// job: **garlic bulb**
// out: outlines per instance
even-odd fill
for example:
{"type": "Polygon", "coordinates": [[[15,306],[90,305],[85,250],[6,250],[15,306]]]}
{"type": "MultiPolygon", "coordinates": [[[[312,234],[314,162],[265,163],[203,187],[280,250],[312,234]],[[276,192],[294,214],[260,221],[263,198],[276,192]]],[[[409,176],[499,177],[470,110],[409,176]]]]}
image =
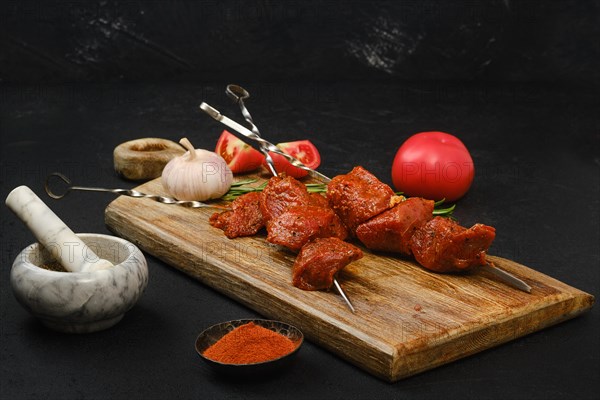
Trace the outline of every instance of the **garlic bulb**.
{"type": "Polygon", "coordinates": [[[164,168],[162,174],[162,185],[175,199],[190,201],[202,201],[219,198],[225,194],[231,186],[233,175],[225,160],[216,153],[201,149],[195,149],[186,137],[179,141],[188,151],[183,155],[173,158],[164,168]]]}

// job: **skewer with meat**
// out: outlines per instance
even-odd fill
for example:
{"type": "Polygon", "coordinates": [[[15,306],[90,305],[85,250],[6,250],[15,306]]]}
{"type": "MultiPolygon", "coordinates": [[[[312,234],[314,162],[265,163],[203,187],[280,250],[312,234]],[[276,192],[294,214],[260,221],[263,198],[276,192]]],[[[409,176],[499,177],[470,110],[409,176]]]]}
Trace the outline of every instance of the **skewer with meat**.
{"type": "Polygon", "coordinates": [[[272,177],[259,198],[255,194],[242,201],[245,195],[232,204],[233,211],[211,216],[211,225],[224,229],[229,238],[253,233],[254,229],[241,228],[251,220],[240,209],[244,203],[250,208],[249,215],[254,216],[252,227],[261,226],[258,219],[266,224],[269,242],[284,246],[293,251],[301,250],[294,267],[293,284],[302,288],[330,288],[336,273],[355,258],[351,257],[336,259],[335,252],[345,253],[340,244],[352,233],[370,250],[394,252],[407,256],[413,256],[420,265],[427,269],[441,273],[463,271],[488,264],[485,257],[495,235],[494,228],[479,223],[468,229],[447,218],[433,217],[434,201],[418,198],[410,198],[403,201],[392,190],[363,168],[357,167],[347,174],[334,177],[328,186],[327,199],[319,195],[308,193],[304,184],[292,178],[272,177]],[[322,242],[323,237],[336,240],[322,242]],[[326,280],[322,276],[333,277],[326,280]]]}
{"type": "Polygon", "coordinates": [[[348,232],[340,218],[330,206],[326,198],[318,194],[309,194],[305,185],[291,177],[282,178],[274,177],[269,180],[262,194],[261,209],[266,220],[267,238],[268,242],[284,246],[290,250],[299,252],[293,267],[292,285],[304,290],[317,290],[330,289],[338,272],[351,262],[362,257],[362,251],[356,247],[343,241],[348,236],[348,232]]]}
{"type": "Polygon", "coordinates": [[[293,284],[304,289],[308,288],[329,289],[333,283],[334,276],[349,263],[363,256],[361,250],[343,241],[349,235],[346,228],[336,213],[330,208],[328,200],[322,195],[308,192],[304,184],[291,177],[271,177],[262,193],[253,192],[242,195],[232,203],[232,210],[213,214],[210,219],[211,225],[224,231],[227,237],[231,238],[256,234],[260,228],[266,225],[268,235],[266,240],[271,243],[281,245],[293,251],[300,251],[294,273],[293,284]],[[320,241],[324,238],[332,240],[320,241]],[[342,254],[334,254],[343,250],[342,254]]]}
{"type": "Polygon", "coordinates": [[[392,190],[361,167],[355,167],[349,174],[336,176],[328,186],[328,196],[334,210],[339,212],[347,226],[355,226],[355,235],[366,247],[372,250],[394,252],[407,256],[413,255],[418,263],[427,269],[438,272],[453,272],[465,270],[486,264],[485,255],[495,237],[495,229],[479,223],[468,229],[449,219],[440,217],[433,218],[434,201],[418,198],[410,198],[393,205],[394,199],[392,190]]]}
{"type": "Polygon", "coordinates": [[[338,272],[351,262],[362,257],[362,251],[356,247],[343,241],[349,235],[346,228],[339,217],[330,206],[326,198],[318,194],[309,194],[304,184],[290,177],[284,178],[271,178],[262,194],[261,209],[267,218],[266,226],[268,234],[267,241],[284,246],[293,251],[300,251],[294,264],[292,276],[292,285],[304,290],[319,290],[331,288],[334,283],[334,279],[338,272]]]}

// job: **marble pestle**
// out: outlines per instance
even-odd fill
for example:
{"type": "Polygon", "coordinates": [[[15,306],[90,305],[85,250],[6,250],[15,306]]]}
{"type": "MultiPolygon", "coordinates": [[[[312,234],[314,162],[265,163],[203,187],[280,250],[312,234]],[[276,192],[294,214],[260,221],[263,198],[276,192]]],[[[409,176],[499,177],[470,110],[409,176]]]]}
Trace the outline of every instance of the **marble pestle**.
{"type": "Polygon", "coordinates": [[[113,264],[109,261],[98,257],[91,248],[82,241],[28,186],[19,186],[11,191],[7,197],[5,203],[25,224],[29,228],[36,238],[68,272],[87,272],[111,268],[113,264]]]}

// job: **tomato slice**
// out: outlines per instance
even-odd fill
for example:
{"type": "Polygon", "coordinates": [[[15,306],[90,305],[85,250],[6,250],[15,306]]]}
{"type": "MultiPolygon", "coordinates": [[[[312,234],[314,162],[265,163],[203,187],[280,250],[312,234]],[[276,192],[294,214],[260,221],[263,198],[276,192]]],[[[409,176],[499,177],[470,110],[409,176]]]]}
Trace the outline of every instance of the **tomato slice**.
{"type": "Polygon", "coordinates": [[[240,173],[252,171],[260,167],[263,162],[264,158],[263,154],[250,146],[226,130],[224,130],[218,140],[215,151],[218,154],[224,159],[233,173],[240,173]]]}
{"type": "MultiPolygon", "coordinates": [[[[308,140],[297,141],[277,144],[276,146],[284,152],[294,157],[311,169],[315,169],[321,164],[321,157],[316,147],[308,140]]],[[[300,178],[308,175],[308,171],[295,167],[283,156],[270,152],[274,162],[275,168],[278,173],[284,173],[289,176],[296,178],[300,178]]],[[[266,160],[263,160],[263,165],[267,168],[266,160]]]]}

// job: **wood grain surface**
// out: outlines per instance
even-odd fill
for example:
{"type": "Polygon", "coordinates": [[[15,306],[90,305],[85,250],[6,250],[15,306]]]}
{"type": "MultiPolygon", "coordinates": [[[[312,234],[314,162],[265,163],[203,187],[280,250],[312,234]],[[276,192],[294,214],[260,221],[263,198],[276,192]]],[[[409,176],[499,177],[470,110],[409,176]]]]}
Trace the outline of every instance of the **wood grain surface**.
{"type": "MultiPolygon", "coordinates": [[[[364,258],[351,264],[342,271],[338,278],[357,311],[354,315],[334,291],[304,291],[291,286],[291,271],[295,254],[267,243],[264,234],[230,240],[221,231],[210,226],[207,221],[214,209],[192,209],[122,196],[110,203],[105,212],[105,222],[111,230],[134,243],[146,252],[255,310],[264,316],[293,324],[303,331],[307,338],[363,369],[385,380],[394,381],[481,351],[571,318],[591,308],[594,301],[593,296],[513,261],[493,256],[489,257],[496,265],[522,279],[533,288],[530,294],[511,288],[482,272],[465,275],[445,275],[429,272],[410,260],[390,255],[373,253],[365,249],[364,258]]],[[[135,188],[141,192],[166,195],[159,178],[135,188]]]]}

